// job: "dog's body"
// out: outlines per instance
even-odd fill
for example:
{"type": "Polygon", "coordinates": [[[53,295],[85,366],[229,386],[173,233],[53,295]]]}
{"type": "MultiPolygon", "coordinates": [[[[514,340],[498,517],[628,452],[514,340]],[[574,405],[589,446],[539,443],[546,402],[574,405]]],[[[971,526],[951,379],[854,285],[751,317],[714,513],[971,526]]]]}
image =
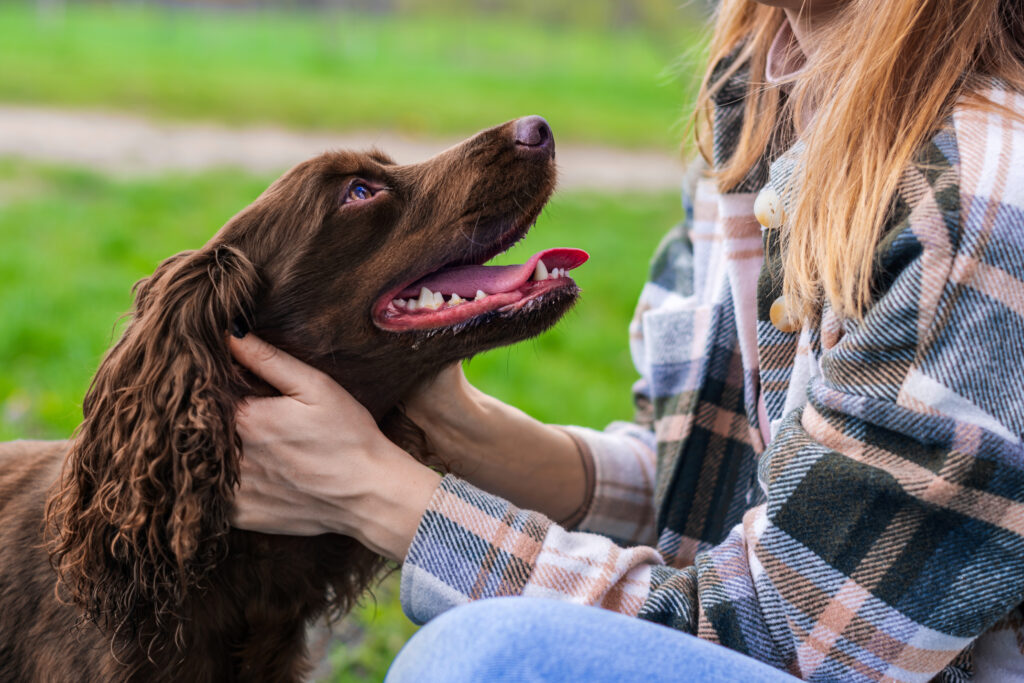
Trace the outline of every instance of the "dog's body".
{"type": "Polygon", "coordinates": [[[0,446],[0,542],[6,550],[0,557],[0,584],[4,586],[0,615],[0,681],[173,681],[297,680],[306,673],[304,632],[309,620],[325,612],[330,600],[325,587],[338,580],[334,573],[368,566],[369,552],[349,538],[270,537],[232,529],[228,542],[230,555],[211,572],[201,593],[208,598],[188,599],[186,617],[193,626],[181,651],[168,640],[160,645],[164,651],[145,652],[137,634],[115,640],[111,632],[83,619],[78,607],[64,603],[55,596],[55,579],[41,533],[47,491],[58,479],[70,442],[16,442],[0,446]]]}
{"type": "Polygon", "coordinates": [[[0,556],[0,680],[5,681],[233,681],[238,680],[287,681],[301,679],[308,671],[304,634],[309,621],[328,610],[331,599],[326,587],[356,580],[353,588],[361,588],[371,580],[378,560],[358,543],[347,537],[281,537],[231,530],[227,543],[230,554],[211,571],[197,595],[185,600],[188,638],[180,652],[169,639],[159,645],[164,649],[146,654],[138,635],[154,636],[152,625],[120,640],[112,638],[111,632],[83,619],[79,608],[61,602],[55,594],[55,579],[41,532],[48,488],[57,481],[71,442],[27,442],[0,443],[0,542],[5,550],[0,556]],[[364,572],[361,576],[345,576],[351,571],[364,572]]]}
{"type": "Polygon", "coordinates": [[[229,516],[240,454],[233,413],[243,396],[272,392],[230,361],[224,333],[239,324],[330,375],[366,405],[388,437],[418,457],[427,457],[422,432],[402,415],[399,402],[409,391],[453,361],[535,335],[558,320],[579,293],[564,271],[583,261],[569,250],[548,251],[521,267],[477,266],[521,238],[536,218],[554,186],[553,141],[544,120],[533,116],[488,130],[422,164],[399,167],[380,154],[331,153],[296,166],[226,225],[204,248],[170,258],[137,287],[132,323],[104,360],[83,403],[84,420],[73,441],[0,443],[0,681],[296,681],[308,672],[304,634],[311,619],[347,610],[377,575],[385,562],[352,539],[339,536],[304,538],[271,536],[230,529],[229,516]],[[488,294],[469,299],[465,291],[475,286],[488,294]],[[538,277],[560,265],[553,278],[538,277]]]}

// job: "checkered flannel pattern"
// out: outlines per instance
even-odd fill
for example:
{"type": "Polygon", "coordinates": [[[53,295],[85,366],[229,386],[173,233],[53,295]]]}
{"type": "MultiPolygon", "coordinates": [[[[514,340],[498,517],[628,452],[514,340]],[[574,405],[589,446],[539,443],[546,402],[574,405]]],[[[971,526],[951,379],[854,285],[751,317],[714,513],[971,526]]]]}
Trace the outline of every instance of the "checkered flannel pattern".
{"type": "MultiPolygon", "coordinates": [[[[863,322],[841,321],[826,308],[816,329],[782,334],[768,322],[768,309],[778,292],[778,243],[770,231],[763,239],[751,213],[756,190],[770,182],[788,204],[800,146],[756,169],[737,192],[718,196],[709,183],[698,186],[687,228],[673,230],[659,249],[629,334],[641,380],[635,388],[641,415],[636,424],[614,425],[606,432],[575,429],[594,455],[597,482],[594,503],[577,531],[566,531],[538,513],[523,511],[452,476],[445,477],[420,525],[403,568],[402,600],[409,617],[421,623],[462,602],[500,595],[540,596],[606,607],[696,634],[809,680],[955,680],[964,676],[971,644],[1024,601],[1024,183],[1024,125],[1001,114],[961,110],[906,172],[878,253],[878,296],[863,322]],[[757,421],[757,396],[763,391],[773,439],[765,449],[757,421]]],[[[715,155],[728,155],[742,98],[725,92],[715,114],[715,155]]],[[[996,90],[995,100],[1024,113],[1024,97],[996,90]]]]}

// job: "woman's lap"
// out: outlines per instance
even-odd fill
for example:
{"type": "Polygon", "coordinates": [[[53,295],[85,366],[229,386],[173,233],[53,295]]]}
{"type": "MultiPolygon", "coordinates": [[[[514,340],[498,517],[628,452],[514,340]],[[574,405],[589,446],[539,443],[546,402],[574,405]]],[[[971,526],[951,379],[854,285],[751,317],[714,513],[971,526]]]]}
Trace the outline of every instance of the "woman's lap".
{"type": "Polygon", "coordinates": [[[659,625],[596,608],[556,601],[515,597],[485,600],[453,609],[429,623],[412,638],[393,663],[386,683],[484,681],[499,683],[506,681],[567,681],[584,680],[590,682],[640,680],[645,682],[691,680],[741,680],[745,683],[793,682],[797,680],[778,670],[720,646],[659,625]]]}

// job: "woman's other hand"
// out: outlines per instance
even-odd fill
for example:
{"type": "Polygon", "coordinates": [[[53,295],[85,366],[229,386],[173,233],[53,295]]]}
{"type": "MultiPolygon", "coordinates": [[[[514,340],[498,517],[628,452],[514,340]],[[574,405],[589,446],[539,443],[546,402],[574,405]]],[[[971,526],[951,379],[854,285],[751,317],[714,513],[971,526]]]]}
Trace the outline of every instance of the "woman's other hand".
{"type": "Polygon", "coordinates": [[[246,399],[238,409],[236,420],[243,447],[239,488],[236,494],[234,524],[240,528],[267,533],[295,535],[338,533],[354,537],[375,551],[400,562],[404,558],[423,513],[441,477],[421,464],[383,436],[369,412],[328,376],[250,334],[242,339],[229,338],[230,349],[239,362],[279,391],[282,396],[246,399]]]}

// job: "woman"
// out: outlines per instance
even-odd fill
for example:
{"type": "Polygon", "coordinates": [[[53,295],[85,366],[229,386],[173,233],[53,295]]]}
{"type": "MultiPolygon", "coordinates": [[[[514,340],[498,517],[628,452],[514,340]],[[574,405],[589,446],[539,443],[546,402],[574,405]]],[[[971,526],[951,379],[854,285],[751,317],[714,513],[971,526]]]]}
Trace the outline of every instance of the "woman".
{"type": "Polygon", "coordinates": [[[466,478],[436,475],[387,442],[349,396],[314,372],[251,338],[232,342],[237,358],[283,391],[285,398],[253,401],[239,416],[246,457],[236,522],[242,527],[288,533],[345,532],[403,564],[401,601],[411,619],[425,623],[455,605],[496,596],[528,596],[552,600],[497,600],[449,612],[416,635],[391,669],[394,680],[522,679],[594,680],[707,678],[956,680],[971,673],[987,681],[1024,677],[1019,605],[1024,599],[1024,67],[1024,11],[1019,0],[724,0],[718,14],[710,64],[698,104],[698,130],[712,168],[695,189],[691,222],[662,243],[630,333],[641,380],[636,387],[638,420],[600,432],[543,425],[470,387],[456,367],[408,401],[409,411],[443,456],[458,457],[466,478]]]}

